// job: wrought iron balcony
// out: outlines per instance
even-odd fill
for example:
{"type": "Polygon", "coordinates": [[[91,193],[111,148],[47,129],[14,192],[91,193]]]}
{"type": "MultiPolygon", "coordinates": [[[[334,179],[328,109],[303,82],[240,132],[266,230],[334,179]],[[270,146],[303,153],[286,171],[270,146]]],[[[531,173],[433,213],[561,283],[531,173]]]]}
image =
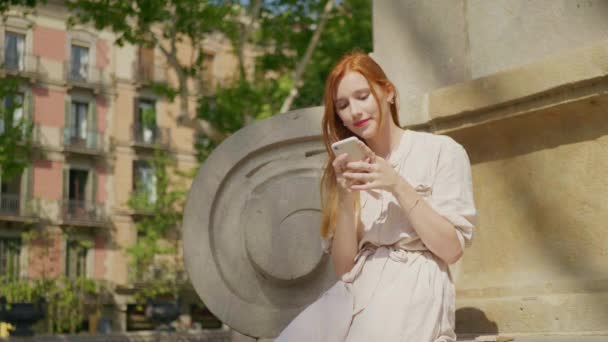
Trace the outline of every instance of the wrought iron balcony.
{"type": "Polygon", "coordinates": [[[6,55],[4,54],[0,54],[0,68],[4,74],[8,74],[21,76],[29,78],[35,78],[40,75],[42,70],[40,61],[40,57],[30,54],[10,54],[6,55]]]}
{"type": "Polygon", "coordinates": [[[68,199],[61,201],[61,217],[64,224],[71,225],[98,226],[103,226],[106,224],[107,220],[104,210],[103,204],[99,204],[92,201],[68,199]]]}
{"type": "Polygon", "coordinates": [[[89,154],[99,154],[103,152],[103,135],[95,131],[81,131],[72,127],[65,127],[63,130],[63,139],[64,149],[71,152],[89,154]]]}
{"type": "Polygon", "coordinates": [[[98,93],[105,85],[109,83],[106,79],[107,76],[103,69],[95,66],[87,65],[81,65],[71,62],[64,62],[64,77],[68,86],[90,89],[98,93]]]}
{"type": "Polygon", "coordinates": [[[36,209],[33,201],[23,201],[20,194],[12,194],[2,193],[0,196],[0,219],[6,221],[14,221],[27,222],[36,220],[36,209]]]}
{"type": "Polygon", "coordinates": [[[170,140],[170,132],[168,128],[163,128],[156,126],[147,126],[139,124],[134,124],[132,127],[132,139],[133,145],[140,147],[145,147],[152,148],[156,147],[163,148],[168,148],[170,140]]]}

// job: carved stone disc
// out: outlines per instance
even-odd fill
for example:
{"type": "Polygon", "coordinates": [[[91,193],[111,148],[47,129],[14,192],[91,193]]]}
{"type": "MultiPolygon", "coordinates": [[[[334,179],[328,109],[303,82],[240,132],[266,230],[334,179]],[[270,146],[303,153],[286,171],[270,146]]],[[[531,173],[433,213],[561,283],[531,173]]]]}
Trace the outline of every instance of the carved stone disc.
{"type": "Polygon", "coordinates": [[[329,257],[322,252],[319,235],[321,221],[319,183],[326,157],[321,135],[322,106],[286,113],[253,123],[232,135],[216,148],[201,167],[191,187],[184,212],[183,231],[185,262],[193,285],[201,299],[217,317],[237,331],[253,337],[274,337],[302,310],[336,281],[329,257]]]}

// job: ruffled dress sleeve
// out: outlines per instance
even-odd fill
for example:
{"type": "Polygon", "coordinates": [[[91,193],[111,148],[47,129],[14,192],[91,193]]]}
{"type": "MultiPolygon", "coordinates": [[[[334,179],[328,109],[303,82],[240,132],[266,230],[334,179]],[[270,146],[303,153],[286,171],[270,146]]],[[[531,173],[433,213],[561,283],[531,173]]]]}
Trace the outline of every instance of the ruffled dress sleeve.
{"type": "Polygon", "coordinates": [[[448,142],[441,149],[438,159],[437,170],[434,181],[432,195],[428,202],[437,212],[451,222],[455,227],[457,231],[457,235],[463,249],[470,246],[472,242],[474,233],[474,229],[477,222],[477,213],[474,202],[471,167],[469,158],[464,148],[455,141],[450,138],[448,142]]]}

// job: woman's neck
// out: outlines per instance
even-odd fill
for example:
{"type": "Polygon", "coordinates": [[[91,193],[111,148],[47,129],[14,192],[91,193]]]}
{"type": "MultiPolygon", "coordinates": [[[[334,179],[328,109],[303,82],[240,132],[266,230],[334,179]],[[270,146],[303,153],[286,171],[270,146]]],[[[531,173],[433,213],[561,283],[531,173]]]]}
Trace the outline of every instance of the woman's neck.
{"type": "Polygon", "coordinates": [[[390,122],[384,130],[378,131],[375,137],[367,140],[368,146],[379,156],[386,160],[391,157],[390,155],[398,146],[402,137],[403,129],[390,122]]]}

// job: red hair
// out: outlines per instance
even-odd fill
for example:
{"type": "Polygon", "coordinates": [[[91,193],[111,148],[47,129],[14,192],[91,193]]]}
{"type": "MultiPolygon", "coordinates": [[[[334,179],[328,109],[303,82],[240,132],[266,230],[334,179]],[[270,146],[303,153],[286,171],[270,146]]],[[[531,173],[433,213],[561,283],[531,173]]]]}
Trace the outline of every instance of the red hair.
{"type": "MultiPolygon", "coordinates": [[[[373,59],[363,52],[355,51],[342,57],[332,69],[326,81],[324,97],[324,115],[322,121],[323,138],[328,157],[320,185],[321,189],[322,223],[320,229],[321,237],[327,237],[335,231],[336,215],[339,200],[338,188],[335,171],[332,164],[336,156],[331,148],[332,143],[356,135],[346,127],[345,127],[336,112],[335,101],[338,85],[346,73],[350,71],[358,72],[369,82],[370,90],[378,105],[379,111],[379,121],[377,125],[381,126],[384,116],[378,95],[373,86],[380,86],[385,92],[394,91],[396,100],[396,90],[382,69],[373,59]]],[[[397,106],[397,100],[390,104],[390,114],[394,123],[399,126],[397,106]]],[[[357,215],[357,222],[359,222],[360,205],[357,197],[355,208],[357,215]]]]}

